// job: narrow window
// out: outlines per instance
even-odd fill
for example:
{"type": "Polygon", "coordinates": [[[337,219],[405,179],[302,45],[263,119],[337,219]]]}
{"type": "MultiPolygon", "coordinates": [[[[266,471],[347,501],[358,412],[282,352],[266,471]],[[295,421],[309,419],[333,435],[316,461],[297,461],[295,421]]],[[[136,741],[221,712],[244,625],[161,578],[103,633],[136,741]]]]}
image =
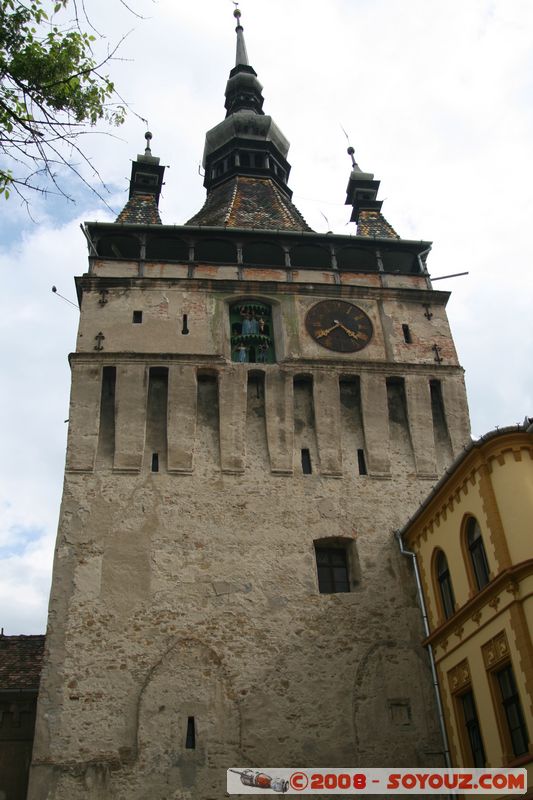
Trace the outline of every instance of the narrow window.
{"type": "Polygon", "coordinates": [[[441,550],[437,556],[436,567],[437,576],[444,615],[448,619],[453,615],[455,608],[455,599],[449,571],[447,559],[444,553],[441,550]]]}
{"type": "Polygon", "coordinates": [[[367,470],[364,451],[363,449],[358,449],[357,452],[358,461],[359,475],[368,475],[367,470]]]}
{"type": "Polygon", "coordinates": [[[343,593],[350,592],[347,556],[346,550],[342,547],[322,546],[315,545],[316,558],[319,590],[320,593],[343,593]]]}
{"type": "Polygon", "coordinates": [[[473,693],[470,689],[460,697],[462,707],[464,722],[472,756],[473,764],[476,767],[485,767],[486,761],[484,749],[473,693]]]}
{"type": "Polygon", "coordinates": [[[476,519],[472,517],[468,520],[467,527],[467,540],[470,558],[478,590],[483,589],[490,581],[488,564],[482,537],[480,527],[476,519]]]}
{"type": "Polygon", "coordinates": [[[402,329],[405,343],[410,344],[412,343],[412,339],[410,330],[408,324],[402,324],[402,329]]]}
{"type": "Polygon", "coordinates": [[[496,673],[496,676],[500,691],[502,705],[514,755],[518,757],[528,752],[528,735],[512,667],[509,663],[506,667],[496,673]]]}
{"type": "Polygon", "coordinates": [[[103,367],[100,415],[100,422],[98,446],[98,456],[109,463],[113,461],[115,446],[115,399],[116,367],[103,367]]]}
{"type": "Polygon", "coordinates": [[[195,719],[193,716],[189,716],[187,721],[187,725],[186,740],[185,745],[186,749],[195,749],[196,746],[195,741],[195,719]]]}
{"type": "Polygon", "coordinates": [[[142,318],[143,314],[142,310],[134,310],[133,313],[133,318],[132,320],[134,324],[138,324],[142,323],[142,318]]]}
{"type": "Polygon", "coordinates": [[[153,453],[152,456],[151,467],[151,471],[154,472],[158,472],[159,470],[159,454],[157,453],[153,453]]]}
{"type": "Polygon", "coordinates": [[[312,474],[312,466],[311,461],[310,452],[308,448],[303,448],[301,451],[301,456],[302,470],[303,474],[312,474]]]}
{"type": "Polygon", "coordinates": [[[182,329],[181,334],[185,335],[189,334],[188,323],[188,318],[187,313],[183,315],[182,325],[182,329]]]}

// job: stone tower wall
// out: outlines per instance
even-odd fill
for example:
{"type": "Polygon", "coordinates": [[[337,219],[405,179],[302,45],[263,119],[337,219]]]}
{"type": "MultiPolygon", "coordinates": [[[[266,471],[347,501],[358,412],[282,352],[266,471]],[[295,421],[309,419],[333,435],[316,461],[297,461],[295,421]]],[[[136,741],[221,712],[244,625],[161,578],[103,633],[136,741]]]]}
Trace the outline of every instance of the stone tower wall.
{"type": "Polygon", "coordinates": [[[68,451],[49,619],[47,659],[40,698],[30,800],[222,798],[229,766],[418,766],[443,763],[418,606],[408,565],[399,556],[392,533],[404,523],[469,436],[464,384],[444,312],[445,296],[416,288],[254,284],[135,279],[120,287],[108,282],[104,304],[98,278],[86,279],[77,353],[71,356],[72,390],[68,451]],[[306,309],[333,293],[362,307],[373,321],[375,337],[364,351],[343,357],[319,346],[305,334],[306,309]],[[228,303],[252,297],[271,303],[278,363],[267,365],[230,363],[228,303]],[[350,593],[319,594],[313,545],[324,538],[343,543],[349,556],[350,593]],[[301,450],[309,450],[313,473],[303,475],[301,450]],[[195,748],[185,747],[189,719],[194,718],[195,748]],[[411,325],[413,344],[401,341],[402,324],[411,325]],[[423,316],[428,295],[432,296],[433,319],[423,316]],[[132,324],[133,310],[143,310],[143,323],[132,324]],[[436,364],[432,344],[440,346],[443,362],[436,364]],[[187,313],[189,334],[181,334],[180,322],[187,313]]]}

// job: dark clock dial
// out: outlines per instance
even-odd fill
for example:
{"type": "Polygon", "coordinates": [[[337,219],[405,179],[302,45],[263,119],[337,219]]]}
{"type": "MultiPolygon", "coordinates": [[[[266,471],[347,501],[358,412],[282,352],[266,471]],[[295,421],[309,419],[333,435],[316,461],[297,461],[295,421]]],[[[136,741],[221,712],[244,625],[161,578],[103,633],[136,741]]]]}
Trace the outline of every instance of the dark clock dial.
{"type": "Polygon", "coordinates": [[[373,333],[373,329],[371,321],[364,311],[352,304],[341,300],[325,300],[313,306],[308,312],[306,318],[306,327],[308,332],[313,339],[325,348],[340,352],[354,352],[363,349],[369,342],[373,333]]]}

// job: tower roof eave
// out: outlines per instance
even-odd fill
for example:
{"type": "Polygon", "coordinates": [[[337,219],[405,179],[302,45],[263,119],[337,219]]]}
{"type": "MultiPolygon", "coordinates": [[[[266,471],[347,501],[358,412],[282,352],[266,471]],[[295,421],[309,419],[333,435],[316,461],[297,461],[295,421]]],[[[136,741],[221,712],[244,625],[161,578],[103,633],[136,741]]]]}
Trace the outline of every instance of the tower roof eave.
{"type": "Polygon", "coordinates": [[[432,247],[433,242],[428,240],[394,239],[387,237],[372,237],[349,234],[322,233],[307,229],[294,230],[275,227],[265,227],[257,228],[246,226],[213,225],[193,223],[189,222],[183,225],[151,224],[124,222],[119,223],[115,222],[86,221],[84,224],[89,232],[113,232],[127,231],[132,233],[157,232],[157,236],[178,236],[203,232],[212,234],[216,233],[220,237],[240,235],[245,236],[263,235],[294,238],[304,238],[321,242],[333,242],[347,246],[351,244],[369,246],[373,244],[391,246],[400,250],[409,249],[420,255],[432,247]]]}

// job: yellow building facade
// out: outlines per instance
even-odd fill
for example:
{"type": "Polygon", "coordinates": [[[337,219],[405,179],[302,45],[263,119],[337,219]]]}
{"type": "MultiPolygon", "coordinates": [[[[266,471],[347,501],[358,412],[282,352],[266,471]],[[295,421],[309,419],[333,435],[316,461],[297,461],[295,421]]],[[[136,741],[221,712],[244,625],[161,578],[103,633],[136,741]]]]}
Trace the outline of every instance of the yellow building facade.
{"type": "Polygon", "coordinates": [[[528,771],[528,797],[533,797],[533,440],[533,426],[529,419],[524,425],[494,431],[469,445],[443,477],[417,512],[399,534],[405,548],[414,553],[425,603],[429,633],[425,642],[434,658],[451,761],[454,766],[499,767],[525,767],[528,771]]]}

